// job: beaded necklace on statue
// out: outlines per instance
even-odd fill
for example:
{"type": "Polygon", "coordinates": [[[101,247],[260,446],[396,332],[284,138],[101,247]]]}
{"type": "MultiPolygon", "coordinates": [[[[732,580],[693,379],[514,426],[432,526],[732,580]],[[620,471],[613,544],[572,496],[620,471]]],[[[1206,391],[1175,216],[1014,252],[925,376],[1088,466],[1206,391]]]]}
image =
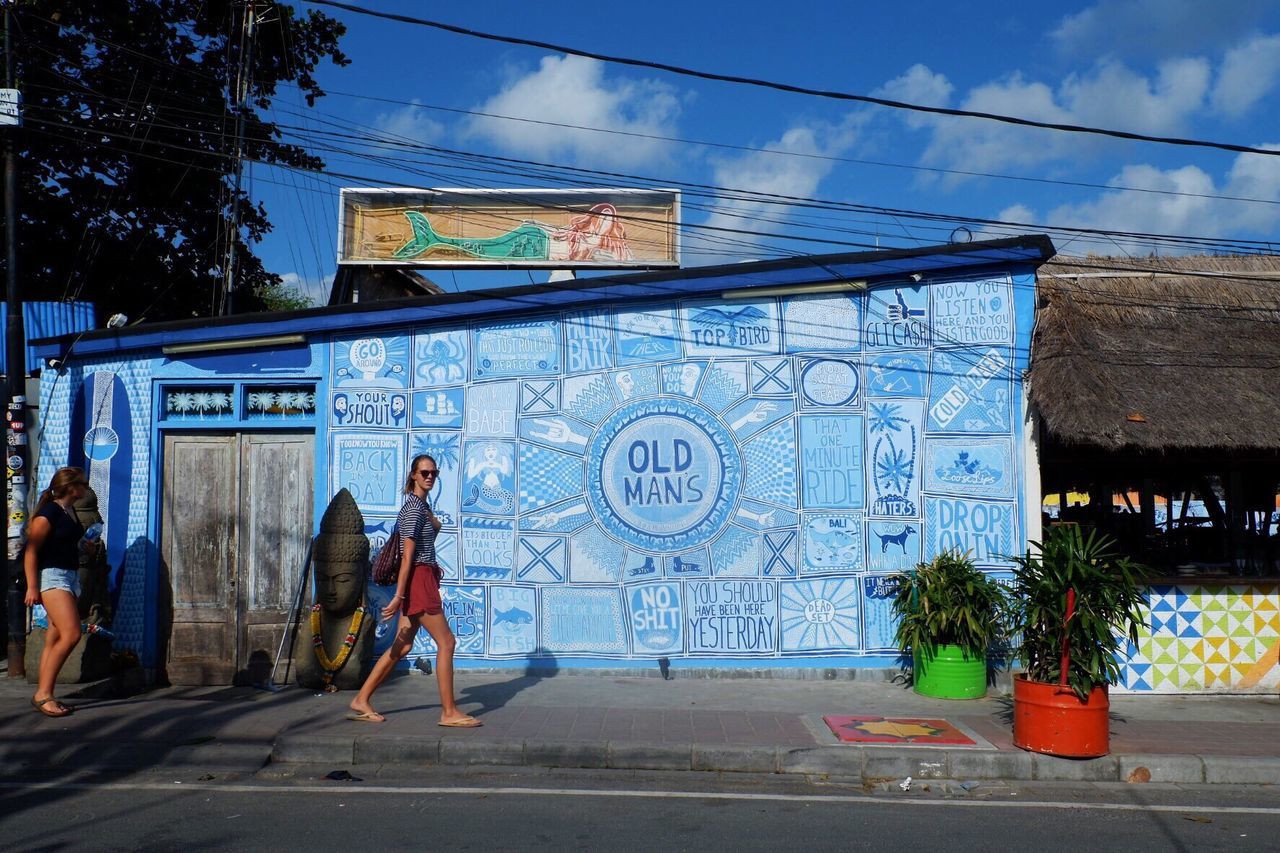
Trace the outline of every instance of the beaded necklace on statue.
{"type": "Polygon", "coordinates": [[[337,692],[337,687],[332,684],[334,676],[346,663],[352,650],[366,611],[363,603],[354,611],[349,630],[336,657],[331,660],[328,656],[323,644],[320,625],[321,615],[321,605],[317,602],[312,608],[310,617],[313,647],[317,659],[323,671],[324,692],[337,692]]]}

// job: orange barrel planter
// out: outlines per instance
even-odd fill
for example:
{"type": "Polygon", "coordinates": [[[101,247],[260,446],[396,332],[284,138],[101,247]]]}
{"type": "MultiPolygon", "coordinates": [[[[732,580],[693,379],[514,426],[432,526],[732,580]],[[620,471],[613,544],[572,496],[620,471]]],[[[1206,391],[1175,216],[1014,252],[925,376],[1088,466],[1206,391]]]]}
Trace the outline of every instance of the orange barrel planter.
{"type": "Polygon", "coordinates": [[[1055,683],[1031,681],[1024,674],[1014,677],[1014,745],[1025,750],[1063,757],[1084,758],[1104,756],[1109,752],[1109,699],[1106,685],[1096,686],[1083,702],[1068,688],[1055,683]]]}
{"type": "Polygon", "coordinates": [[[929,697],[955,699],[970,699],[985,696],[987,687],[987,663],[985,657],[973,658],[967,656],[962,646],[949,644],[935,646],[933,657],[915,653],[913,663],[913,684],[915,692],[929,697]]]}

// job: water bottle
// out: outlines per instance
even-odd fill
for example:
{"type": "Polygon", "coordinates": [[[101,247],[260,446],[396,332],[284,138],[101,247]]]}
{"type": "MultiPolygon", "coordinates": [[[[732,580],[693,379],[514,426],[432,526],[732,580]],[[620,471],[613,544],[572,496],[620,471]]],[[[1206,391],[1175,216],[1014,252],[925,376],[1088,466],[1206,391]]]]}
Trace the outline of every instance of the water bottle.
{"type": "Polygon", "coordinates": [[[101,538],[104,527],[103,523],[98,522],[89,525],[84,534],[84,540],[88,543],[93,544],[98,542],[101,538]]]}

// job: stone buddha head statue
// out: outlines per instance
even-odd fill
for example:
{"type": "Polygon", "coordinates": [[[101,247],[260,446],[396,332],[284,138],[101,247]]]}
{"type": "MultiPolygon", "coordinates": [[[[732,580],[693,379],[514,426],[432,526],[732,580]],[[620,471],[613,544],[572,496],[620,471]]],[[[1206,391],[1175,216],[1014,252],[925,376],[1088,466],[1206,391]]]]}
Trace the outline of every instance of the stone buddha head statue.
{"type": "Polygon", "coordinates": [[[307,687],[328,689],[352,689],[359,686],[368,672],[372,659],[373,630],[376,624],[376,613],[363,615],[358,626],[354,625],[357,609],[362,605],[369,562],[369,543],[364,533],[364,519],[349,490],[342,489],[335,495],[324,514],[312,550],[312,566],[315,602],[318,607],[312,622],[312,643],[306,644],[298,662],[298,683],[307,687]],[[348,633],[354,634],[353,642],[347,643],[348,633]],[[314,641],[317,633],[320,641],[318,648],[314,641]]]}
{"type": "Polygon", "coordinates": [[[320,604],[324,617],[349,618],[362,600],[368,563],[369,543],[364,533],[364,519],[349,490],[343,489],[334,497],[321,520],[319,535],[314,543],[312,559],[315,601],[320,604]]]}
{"type": "Polygon", "coordinates": [[[350,617],[362,599],[364,583],[364,573],[360,566],[350,566],[340,562],[314,562],[314,577],[316,601],[320,604],[325,615],[329,617],[350,617]]]}

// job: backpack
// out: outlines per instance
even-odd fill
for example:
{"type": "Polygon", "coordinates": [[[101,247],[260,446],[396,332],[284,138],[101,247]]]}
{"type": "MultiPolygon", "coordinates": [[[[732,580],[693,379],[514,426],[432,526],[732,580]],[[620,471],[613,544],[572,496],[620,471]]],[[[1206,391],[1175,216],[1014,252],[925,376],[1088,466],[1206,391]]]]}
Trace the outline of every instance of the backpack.
{"type": "Polygon", "coordinates": [[[381,586],[395,585],[397,583],[402,554],[403,543],[398,531],[398,523],[392,530],[388,539],[379,551],[372,564],[371,573],[374,584],[381,586]]]}

